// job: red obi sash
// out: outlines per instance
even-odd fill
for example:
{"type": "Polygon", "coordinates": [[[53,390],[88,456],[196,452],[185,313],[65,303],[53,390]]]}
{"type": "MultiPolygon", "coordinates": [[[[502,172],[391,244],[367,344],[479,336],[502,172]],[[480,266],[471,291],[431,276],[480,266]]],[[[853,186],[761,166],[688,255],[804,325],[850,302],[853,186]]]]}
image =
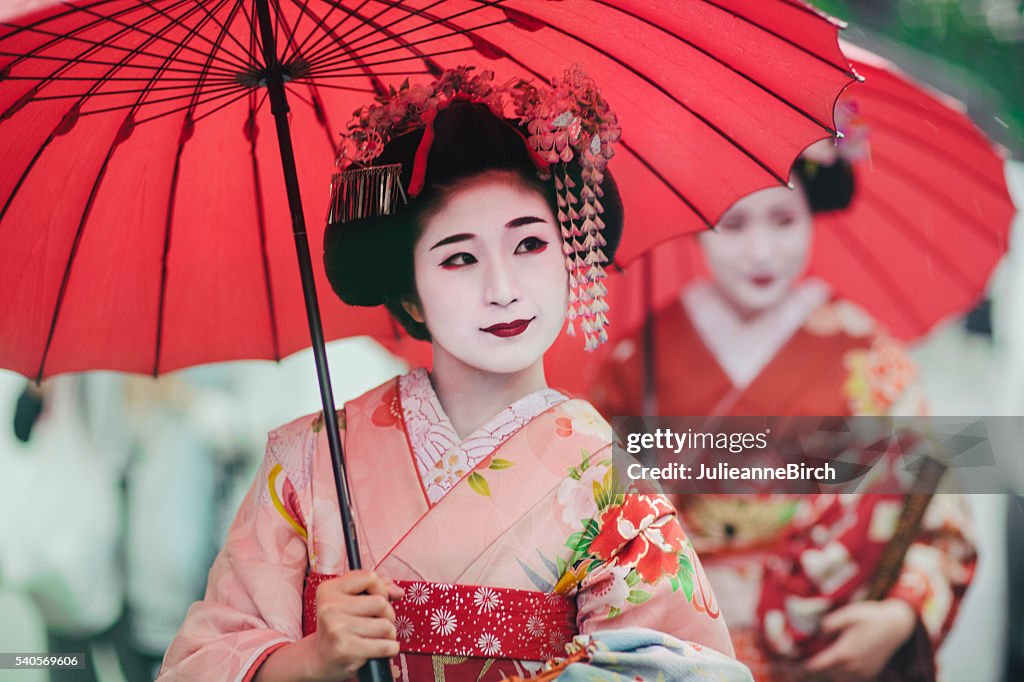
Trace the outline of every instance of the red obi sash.
{"type": "MultiPolygon", "coordinates": [[[[402,653],[541,661],[565,654],[565,646],[577,633],[575,600],[557,594],[507,588],[430,582],[395,581],[405,592],[403,599],[393,604],[396,615],[396,630],[402,653]]],[[[329,574],[309,573],[306,580],[303,602],[303,635],[316,631],[316,589],[319,584],[338,576],[329,574]]]]}

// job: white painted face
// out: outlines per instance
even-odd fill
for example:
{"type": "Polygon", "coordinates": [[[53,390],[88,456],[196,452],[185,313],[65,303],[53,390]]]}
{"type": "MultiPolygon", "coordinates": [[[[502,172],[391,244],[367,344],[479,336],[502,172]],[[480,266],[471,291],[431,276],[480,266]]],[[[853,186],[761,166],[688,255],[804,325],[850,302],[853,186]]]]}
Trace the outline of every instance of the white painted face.
{"type": "Polygon", "coordinates": [[[409,312],[423,319],[432,337],[435,355],[445,353],[467,366],[483,372],[507,374],[527,369],[540,361],[561,330],[568,306],[568,275],[564,264],[559,227],[545,196],[512,173],[495,171],[486,173],[460,184],[446,196],[439,210],[427,217],[414,250],[415,282],[420,304],[409,312]]]}
{"type": "Polygon", "coordinates": [[[784,299],[807,266],[813,234],[813,219],[804,191],[795,180],[796,188],[774,187],[756,192],[741,199],[724,214],[715,231],[701,234],[700,243],[715,286],[725,299],[744,316],[756,315],[777,305],[784,299]]]}

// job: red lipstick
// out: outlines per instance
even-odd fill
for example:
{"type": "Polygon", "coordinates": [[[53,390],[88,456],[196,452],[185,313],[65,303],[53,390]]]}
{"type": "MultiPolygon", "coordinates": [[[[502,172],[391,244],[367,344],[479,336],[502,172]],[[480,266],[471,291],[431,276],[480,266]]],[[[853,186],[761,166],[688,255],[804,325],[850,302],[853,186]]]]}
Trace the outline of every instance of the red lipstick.
{"type": "Polygon", "coordinates": [[[517,336],[525,331],[534,318],[516,320],[511,322],[496,324],[486,328],[480,330],[503,338],[517,336]]]}
{"type": "Polygon", "coordinates": [[[774,276],[766,275],[756,276],[749,279],[755,286],[760,287],[766,287],[772,284],[775,280],[774,276]]]}

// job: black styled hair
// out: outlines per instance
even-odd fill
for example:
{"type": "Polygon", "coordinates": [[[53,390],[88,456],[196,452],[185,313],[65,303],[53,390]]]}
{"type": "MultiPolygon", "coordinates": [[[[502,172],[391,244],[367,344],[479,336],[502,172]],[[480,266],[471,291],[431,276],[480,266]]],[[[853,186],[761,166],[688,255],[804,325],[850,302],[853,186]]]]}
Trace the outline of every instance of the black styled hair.
{"type": "MultiPolygon", "coordinates": [[[[548,201],[554,216],[559,212],[553,179],[541,180],[526,146],[526,133],[513,122],[497,117],[486,105],[470,102],[454,102],[438,112],[433,124],[434,138],[428,155],[423,190],[391,215],[328,225],[324,238],[324,266],[333,290],[347,304],[361,306],[384,305],[413,338],[429,341],[430,335],[424,324],[414,320],[404,308],[403,301],[417,302],[413,262],[413,250],[423,223],[459,183],[490,171],[511,171],[528,186],[539,190],[548,201]]],[[[605,254],[612,260],[621,238],[624,217],[621,199],[611,174],[606,169],[603,190],[605,254]]],[[[422,128],[390,140],[374,165],[402,163],[402,187],[409,188],[414,156],[424,133],[422,128]]],[[[578,186],[583,184],[578,164],[569,163],[569,174],[578,186]]]]}
{"type": "Polygon", "coordinates": [[[830,165],[825,165],[800,157],[793,168],[806,194],[812,213],[820,213],[847,209],[853,198],[856,186],[853,166],[846,159],[838,158],[830,165]]]}

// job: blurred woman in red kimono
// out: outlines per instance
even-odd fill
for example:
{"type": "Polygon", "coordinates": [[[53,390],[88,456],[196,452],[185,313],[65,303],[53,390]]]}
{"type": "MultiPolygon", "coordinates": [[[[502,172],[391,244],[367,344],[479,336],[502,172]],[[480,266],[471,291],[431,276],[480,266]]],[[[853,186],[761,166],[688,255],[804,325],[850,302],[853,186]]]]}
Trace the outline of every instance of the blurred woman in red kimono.
{"type": "MultiPolygon", "coordinates": [[[[855,193],[852,167],[829,140],[810,148],[794,169],[793,188],[770,188],[743,198],[724,215],[714,231],[698,237],[710,279],[687,285],[674,303],[654,312],[648,340],[641,334],[626,338],[613,347],[588,395],[606,416],[645,414],[645,406],[660,415],[812,416],[817,415],[920,415],[927,409],[915,367],[903,346],[856,304],[833,295],[825,281],[805,277],[817,213],[846,208],[855,193]],[[654,350],[646,366],[644,346],[654,350]]],[[[960,497],[936,494],[887,599],[859,602],[876,568],[861,560],[869,546],[878,551],[893,535],[902,504],[888,495],[764,495],[679,495],[675,500],[720,599],[740,658],[759,680],[805,679],[818,675],[829,680],[875,680],[899,649],[930,637],[931,657],[949,628],[973,571],[975,558],[960,497]],[[803,586],[799,594],[788,590],[795,582],[803,586]]]]}
{"type": "Polygon", "coordinates": [[[618,133],[616,118],[584,73],[573,69],[542,91],[522,81],[499,87],[491,74],[462,68],[447,71],[430,86],[404,86],[385,101],[360,110],[343,139],[345,159],[358,162],[337,177],[333,222],[325,238],[325,266],[334,291],[350,305],[385,305],[412,335],[433,342],[433,370],[416,369],[350,402],[338,413],[365,571],[347,571],[323,415],[305,416],[271,433],[265,461],[210,573],[206,598],[194,605],[165,658],[162,679],[217,680],[349,679],[368,658],[392,657],[392,672],[398,680],[491,680],[532,676],[577,635],[594,635],[599,647],[636,652],[620,673],[686,680],[709,670],[727,680],[748,680],[749,672],[733,659],[730,639],[700,565],[666,498],[624,492],[610,477],[611,428],[590,404],[547,387],[541,360],[570,315],[593,346],[605,325],[600,266],[613,256],[622,228],[622,206],[605,164],[618,133]],[[368,198],[397,205],[379,215],[357,200],[368,198]]]}

